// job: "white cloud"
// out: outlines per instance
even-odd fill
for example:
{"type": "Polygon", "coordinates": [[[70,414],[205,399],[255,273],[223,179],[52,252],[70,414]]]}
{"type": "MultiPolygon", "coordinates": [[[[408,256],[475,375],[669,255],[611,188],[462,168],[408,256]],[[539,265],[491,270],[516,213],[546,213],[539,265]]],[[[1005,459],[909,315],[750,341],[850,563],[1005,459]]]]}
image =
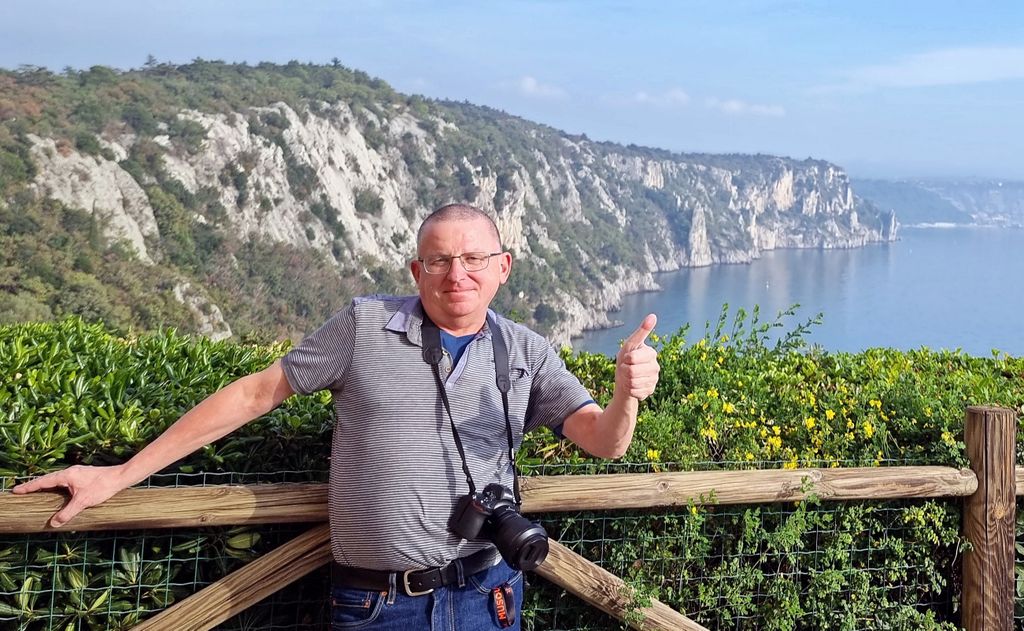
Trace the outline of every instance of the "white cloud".
{"type": "Polygon", "coordinates": [[[520,94],[531,98],[550,99],[562,99],[567,96],[567,92],[563,89],[555,85],[542,83],[535,78],[531,76],[526,75],[515,81],[511,82],[503,82],[501,87],[519,92],[520,94]]]}
{"type": "Polygon", "coordinates": [[[906,56],[887,63],[860,67],[848,72],[845,83],[817,88],[816,92],[853,91],[865,91],[880,88],[907,88],[958,85],[1024,79],[1024,47],[963,47],[938,50],[906,56]]]}
{"type": "Polygon", "coordinates": [[[631,99],[632,102],[644,105],[652,105],[658,107],[669,107],[684,106],[688,104],[690,100],[689,95],[683,90],[679,88],[673,88],[661,93],[653,94],[643,91],[636,92],[631,99]]]}
{"type": "Polygon", "coordinates": [[[730,115],[747,115],[780,117],[785,116],[785,110],[782,106],[748,103],[738,99],[726,99],[724,100],[712,97],[707,99],[705,103],[707,107],[730,115]]]}

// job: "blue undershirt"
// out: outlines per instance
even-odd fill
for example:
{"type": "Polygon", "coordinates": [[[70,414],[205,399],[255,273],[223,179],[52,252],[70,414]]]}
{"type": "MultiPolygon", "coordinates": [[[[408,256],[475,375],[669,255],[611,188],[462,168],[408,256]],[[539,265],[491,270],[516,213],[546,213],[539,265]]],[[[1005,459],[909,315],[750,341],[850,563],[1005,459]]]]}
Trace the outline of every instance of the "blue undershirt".
{"type": "Polygon", "coordinates": [[[454,336],[444,330],[440,330],[442,346],[452,359],[452,367],[456,366],[469,343],[477,337],[477,334],[471,334],[463,336],[454,336]]]}

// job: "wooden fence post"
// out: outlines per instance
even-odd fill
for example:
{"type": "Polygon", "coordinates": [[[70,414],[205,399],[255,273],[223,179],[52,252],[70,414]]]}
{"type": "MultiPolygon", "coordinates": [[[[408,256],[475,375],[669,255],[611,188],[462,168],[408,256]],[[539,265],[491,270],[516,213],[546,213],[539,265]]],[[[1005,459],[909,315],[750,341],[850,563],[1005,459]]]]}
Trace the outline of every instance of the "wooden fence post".
{"type": "Polygon", "coordinates": [[[978,480],[978,490],[964,500],[964,533],[972,548],[964,556],[963,573],[962,624],[966,631],[1010,631],[1013,627],[1014,595],[1014,550],[1016,499],[1015,459],[1016,421],[1014,411],[995,407],[968,407],[965,424],[965,442],[970,465],[978,480]]]}

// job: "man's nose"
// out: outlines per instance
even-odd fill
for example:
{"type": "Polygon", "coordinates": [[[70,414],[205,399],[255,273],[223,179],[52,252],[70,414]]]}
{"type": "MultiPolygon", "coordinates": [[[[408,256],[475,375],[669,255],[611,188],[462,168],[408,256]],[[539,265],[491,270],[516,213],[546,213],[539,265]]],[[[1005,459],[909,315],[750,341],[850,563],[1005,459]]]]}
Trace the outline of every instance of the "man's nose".
{"type": "Polygon", "coordinates": [[[464,265],[463,265],[461,257],[452,258],[446,277],[448,280],[455,281],[461,280],[463,278],[467,275],[464,265]]]}

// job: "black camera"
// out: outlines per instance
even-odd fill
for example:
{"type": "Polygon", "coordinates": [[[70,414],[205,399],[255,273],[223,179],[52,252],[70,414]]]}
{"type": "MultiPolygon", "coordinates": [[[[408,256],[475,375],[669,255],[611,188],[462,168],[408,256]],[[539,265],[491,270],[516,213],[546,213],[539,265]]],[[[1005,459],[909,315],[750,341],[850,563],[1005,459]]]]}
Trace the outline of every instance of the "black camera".
{"type": "Polygon", "coordinates": [[[481,493],[468,494],[459,498],[448,523],[452,532],[466,540],[483,539],[492,541],[505,561],[514,569],[533,570],[543,562],[548,552],[548,538],[544,528],[520,515],[517,509],[512,491],[496,482],[486,486],[481,493]]]}

